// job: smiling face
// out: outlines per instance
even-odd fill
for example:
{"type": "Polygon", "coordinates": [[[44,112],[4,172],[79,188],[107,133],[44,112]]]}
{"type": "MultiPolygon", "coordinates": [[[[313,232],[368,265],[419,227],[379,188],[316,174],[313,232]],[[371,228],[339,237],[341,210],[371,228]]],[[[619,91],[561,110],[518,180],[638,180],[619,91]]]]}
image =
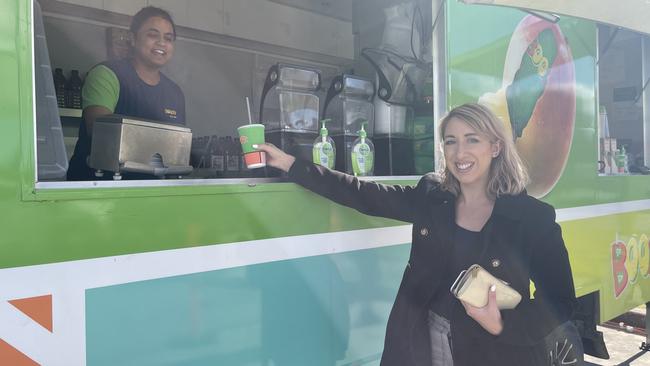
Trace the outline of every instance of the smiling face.
{"type": "Polygon", "coordinates": [[[491,142],[489,138],[484,134],[479,133],[464,121],[454,116],[445,127],[443,144],[444,148],[444,155],[447,168],[460,184],[461,189],[473,186],[487,187],[491,163],[494,157],[498,156],[499,152],[499,144],[491,142]]]}
{"type": "Polygon", "coordinates": [[[134,36],[133,44],[134,56],[138,62],[149,67],[159,69],[163,67],[171,58],[173,54],[175,37],[172,25],[169,21],[161,17],[154,16],[145,21],[134,36]]]}

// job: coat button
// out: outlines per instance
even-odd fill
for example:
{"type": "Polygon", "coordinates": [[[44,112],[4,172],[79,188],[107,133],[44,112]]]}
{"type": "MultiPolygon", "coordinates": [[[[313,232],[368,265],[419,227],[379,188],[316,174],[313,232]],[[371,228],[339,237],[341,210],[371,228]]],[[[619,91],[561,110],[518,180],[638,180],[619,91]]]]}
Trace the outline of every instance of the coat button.
{"type": "Polygon", "coordinates": [[[427,228],[423,228],[420,230],[420,234],[423,236],[427,236],[429,232],[427,228]]]}
{"type": "Polygon", "coordinates": [[[491,263],[492,267],[495,267],[493,268],[499,267],[501,263],[499,259],[492,259],[491,263]]]}

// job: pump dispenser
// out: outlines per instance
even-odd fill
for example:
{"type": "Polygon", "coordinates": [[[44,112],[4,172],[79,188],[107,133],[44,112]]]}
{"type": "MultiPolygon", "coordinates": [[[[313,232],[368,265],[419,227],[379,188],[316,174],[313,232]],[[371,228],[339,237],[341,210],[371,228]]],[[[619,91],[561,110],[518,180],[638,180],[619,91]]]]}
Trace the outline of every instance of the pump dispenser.
{"type": "Polygon", "coordinates": [[[328,136],[328,131],[325,124],[330,122],[330,119],[326,119],[321,121],[322,126],[320,130],[320,135],[314,142],[312,151],[313,163],[321,165],[330,169],[334,169],[335,163],[336,151],[335,144],[332,138],[328,136]]]}
{"type": "Polygon", "coordinates": [[[351,158],[352,162],[353,172],[355,176],[369,176],[373,174],[374,166],[374,156],[375,152],[373,142],[367,137],[367,133],[364,128],[367,122],[361,124],[361,129],[359,132],[359,137],[354,142],[352,146],[351,158]]]}
{"type": "Polygon", "coordinates": [[[627,153],[625,147],[625,145],[622,145],[620,150],[617,155],[617,159],[618,173],[621,174],[625,174],[629,173],[628,166],[628,158],[627,153]]]}

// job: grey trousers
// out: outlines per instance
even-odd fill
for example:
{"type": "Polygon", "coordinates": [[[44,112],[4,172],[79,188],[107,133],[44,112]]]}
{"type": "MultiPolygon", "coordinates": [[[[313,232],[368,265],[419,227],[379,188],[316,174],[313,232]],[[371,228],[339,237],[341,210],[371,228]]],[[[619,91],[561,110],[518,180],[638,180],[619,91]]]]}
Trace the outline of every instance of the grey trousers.
{"type": "Polygon", "coordinates": [[[451,343],[450,324],[447,319],[438,315],[431,311],[429,311],[429,318],[428,316],[430,338],[431,340],[432,361],[432,366],[453,366],[453,361],[451,351],[451,343]]]}
{"type": "MultiPolygon", "coordinates": [[[[583,346],[576,328],[571,322],[566,322],[557,327],[553,332],[546,337],[545,342],[545,346],[548,358],[548,365],[570,365],[572,366],[585,365],[583,346]]],[[[451,350],[453,345],[451,338],[449,321],[433,312],[429,311],[428,321],[431,346],[432,366],[453,366],[453,362],[451,350]]]]}

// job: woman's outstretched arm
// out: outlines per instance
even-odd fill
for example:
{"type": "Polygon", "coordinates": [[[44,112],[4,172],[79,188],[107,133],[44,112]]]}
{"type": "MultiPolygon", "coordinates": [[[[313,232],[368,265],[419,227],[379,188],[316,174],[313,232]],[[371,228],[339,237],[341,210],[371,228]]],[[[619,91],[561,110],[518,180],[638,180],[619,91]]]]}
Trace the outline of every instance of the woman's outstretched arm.
{"type": "MultiPolygon", "coordinates": [[[[270,144],[257,145],[257,149],[266,153],[267,159],[267,165],[277,168],[288,173],[291,180],[314,192],[342,205],[353,208],[365,214],[390,218],[412,223],[418,201],[424,199],[426,190],[425,178],[421,180],[417,187],[394,185],[386,185],[364,180],[308,162],[299,160],[270,144]]],[[[428,179],[433,183],[434,179],[428,179]]]]}

